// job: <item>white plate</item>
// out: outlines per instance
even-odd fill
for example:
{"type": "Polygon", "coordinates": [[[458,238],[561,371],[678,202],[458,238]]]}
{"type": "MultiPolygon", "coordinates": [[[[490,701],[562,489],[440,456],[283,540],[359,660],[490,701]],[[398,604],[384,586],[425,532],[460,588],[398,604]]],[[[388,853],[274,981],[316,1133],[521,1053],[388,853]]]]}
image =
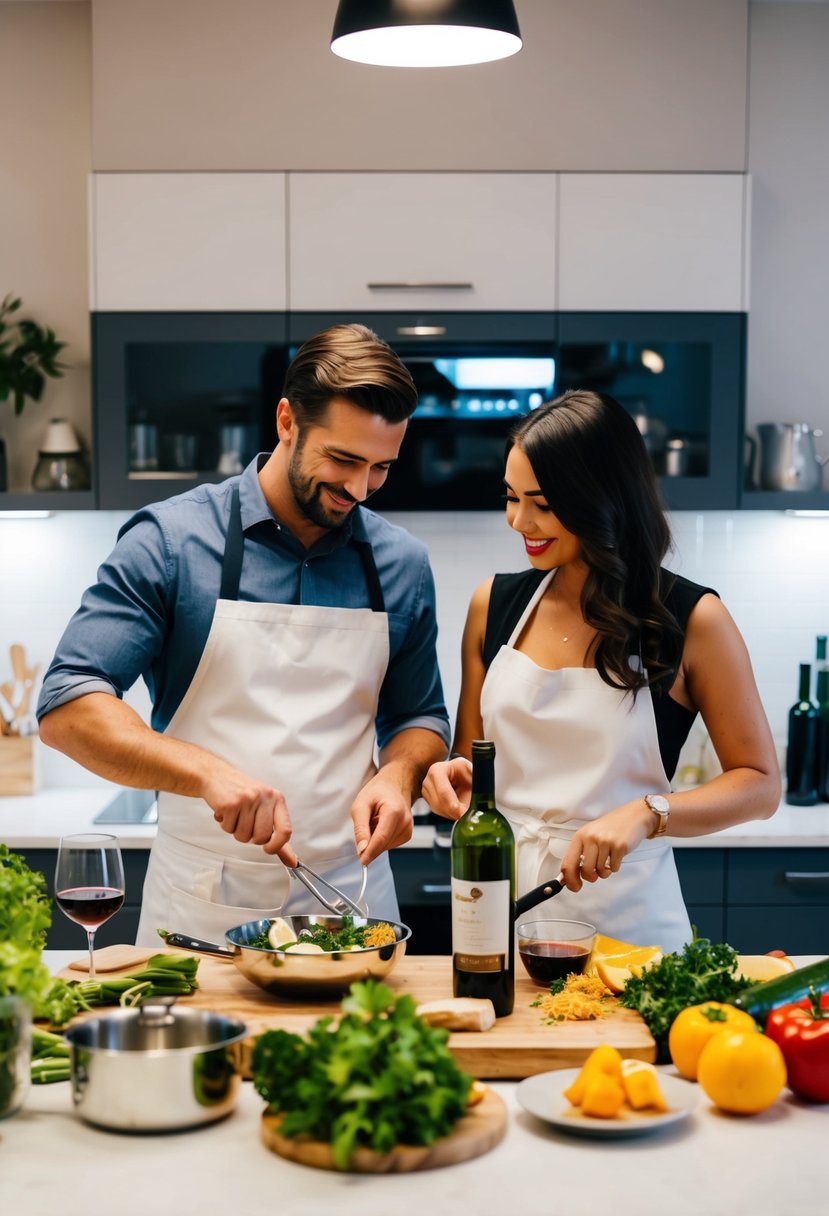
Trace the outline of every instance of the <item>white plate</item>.
{"type": "Polygon", "coordinates": [[[579,1069],[546,1072],[527,1078],[519,1083],[516,1093],[520,1105],[531,1114],[559,1128],[575,1134],[600,1137],[627,1137],[653,1132],[685,1119],[697,1105],[699,1093],[697,1084],[659,1072],[659,1083],[670,1110],[664,1113],[637,1112],[626,1108],[615,1118],[605,1119],[584,1115],[563,1096],[565,1090],[580,1073],[579,1069]]]}

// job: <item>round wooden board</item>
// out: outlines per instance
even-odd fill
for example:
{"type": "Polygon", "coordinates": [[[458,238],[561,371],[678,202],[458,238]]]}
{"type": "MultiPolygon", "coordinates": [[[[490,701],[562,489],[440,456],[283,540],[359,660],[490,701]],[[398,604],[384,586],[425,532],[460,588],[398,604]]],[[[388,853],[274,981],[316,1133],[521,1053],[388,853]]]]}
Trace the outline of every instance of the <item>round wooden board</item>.
{"type": "MultiPolygon", "coordinates": [[[[488,1089],[483,1099],[464,1116],[451,1134],[436,1141],[430,1146],[398,1146],[384,1154],[360,1147],[352,1156],[347,1172],[368,1173],[400,1173],[443,1167],[478,1157],[495,1147],[505,1135],[507,1124],[507,1109],[499,1095],[488,1089]]],[[[261,1121],[261,1139],[267,1148],[288,1160],[322,1169],[336,1170],[330,1144],[305,1138],[285,1138],[279,1132],[280,1117],[264,1114],[261,1121]]]]}

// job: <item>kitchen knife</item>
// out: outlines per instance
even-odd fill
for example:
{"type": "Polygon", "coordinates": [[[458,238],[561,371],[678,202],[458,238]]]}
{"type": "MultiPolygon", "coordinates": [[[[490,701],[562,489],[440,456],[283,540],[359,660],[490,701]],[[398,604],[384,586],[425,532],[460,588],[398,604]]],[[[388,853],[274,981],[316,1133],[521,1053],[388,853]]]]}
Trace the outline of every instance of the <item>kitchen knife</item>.
{"type": "Polygon", "coordinates": [[[235,952],[217,944],[194,938],[178,932],[164,932],[161,936],[163,937],[165,944],[202,953],[220,956],[226,958],[233,958],[235,952]]]}

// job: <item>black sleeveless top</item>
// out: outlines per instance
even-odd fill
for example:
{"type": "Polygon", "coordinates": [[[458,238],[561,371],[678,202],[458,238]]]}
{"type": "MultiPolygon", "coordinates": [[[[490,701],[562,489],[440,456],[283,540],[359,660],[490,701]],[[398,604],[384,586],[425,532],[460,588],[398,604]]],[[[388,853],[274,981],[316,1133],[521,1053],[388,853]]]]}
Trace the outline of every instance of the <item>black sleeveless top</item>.
{"type": "MultiPolygon", "coordinates": [[[[539,584],[549,571],[532,569],[516,574],[496,574],[492,585],[482,655],[484,666],[487,671],[501,646],[506,643],[539,584]]],[[[681,749],[687,738],[696,715],[671,697],[666,687],[660,684],[651,690],[660,752],[667,779],[672,781],[681,749]]],[[[696,584],[662,567],[660,573],[660,592],[663,603],[673,615],[684,637],[690,612],[704,594],[718,594],[713,589],[696,584]]]]}

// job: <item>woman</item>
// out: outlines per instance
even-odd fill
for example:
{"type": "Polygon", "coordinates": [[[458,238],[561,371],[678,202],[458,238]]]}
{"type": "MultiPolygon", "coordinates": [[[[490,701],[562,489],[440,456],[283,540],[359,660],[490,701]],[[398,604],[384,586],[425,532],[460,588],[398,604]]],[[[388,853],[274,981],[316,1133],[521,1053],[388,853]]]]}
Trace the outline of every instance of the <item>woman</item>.
{"type": "Polygon", "coordinates": [[[518,894],[562,874],[566,889],[533,914],[589,920],[602,932],[635,943],[676,951],[692,936],[667,836],[692,837],[774,814],[782,792],[775,750],[742,637],[716,593],[660,568],[671,541],[646,448],[631,416],[610,396],[575,390],[532,412],[513,431],[506,462],[506,515],[509,526],[522,535],[531,570],[515,575],[496,575],[476,589],[470,604],[462,645],[462,682],[452,759],[431,766],[422,793],[436,813],[457,819],[469,803],[472,739],[489,738],[496,743],[498,805],[511,821],[517,840],[518,894]],[[673,794],[670,783],[679,752],[699,711],[724,772],[694,790],[673,794]]]}

